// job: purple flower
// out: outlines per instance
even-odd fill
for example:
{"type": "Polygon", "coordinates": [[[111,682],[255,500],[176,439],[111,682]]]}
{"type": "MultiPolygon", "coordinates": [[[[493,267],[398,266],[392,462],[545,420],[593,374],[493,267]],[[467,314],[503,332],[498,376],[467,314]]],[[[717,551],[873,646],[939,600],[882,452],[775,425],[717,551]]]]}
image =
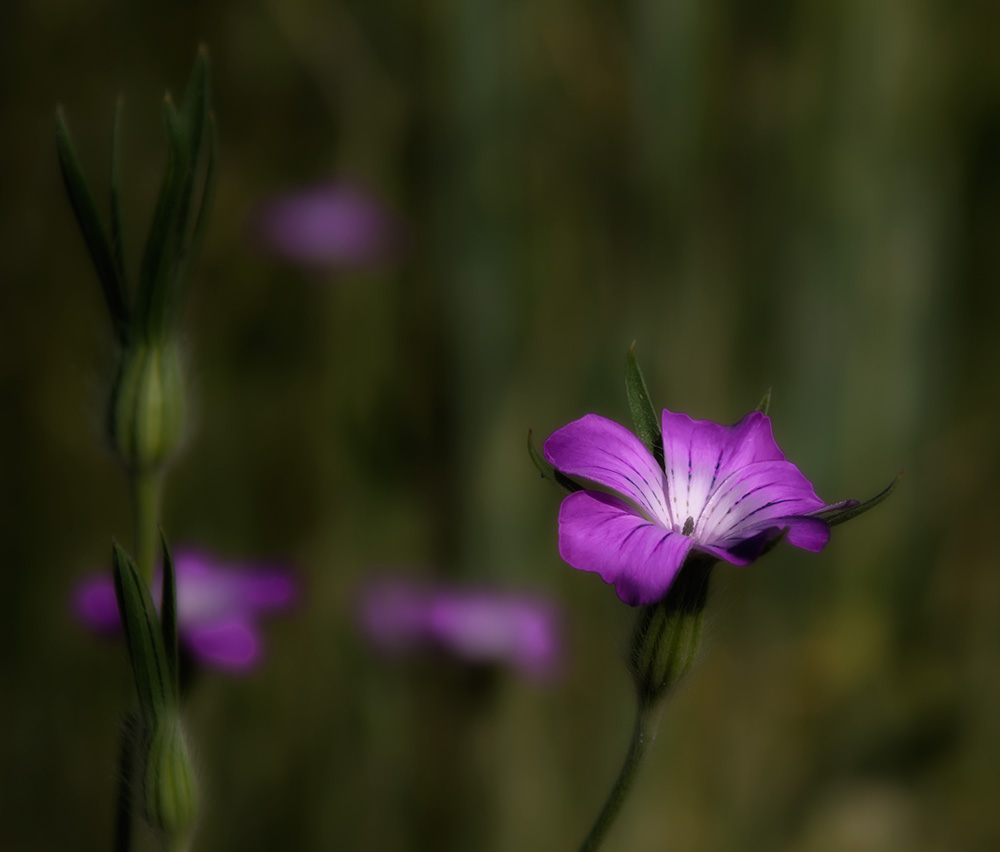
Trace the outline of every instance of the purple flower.
{"type": "Polygon", "coordinates": [[[635,606],[655,603],[664,597],[689,553],[696,550],[737,565],[747,565],[759,557],[767,545],[783,533],[791,544],[818,553],[831,535],[828,522],[814,515],[834,508],[823,504],[808,481],[775,444],[769,416],[754,411],[731,427],[664,410],[662,414],[663,468],[636,435],[614,422],[592,413],[556,431],[544,442],[545,459],[564,475],[589,481],[604,490],[579,490],[565,498],[559,512],[559,552],[564,560],[577,569],[599,573],[625,603],[635,606]]]}
{"type": "Polygon", "coordinates": [[[561,635],[559,614],[553,604],[539,597],[485,588],[464,589],[442,586],[426,587],[404,581],[386,579],[369,584],[360,595],[360,624],[367,638],[379,649],[394,654],[430,648],[444,651],[468,662],[506,664],[531,677],[546,678],[555,675],[561,662],[561,635]]]}
{"type": "MultiPolygon", "coordinates": [[[[262,641],[255,623],[258,614],[289,608],[294,599],[296,590],[286,571],[271,567],[251,567],[226,565],[199,551],[180,550],[174,554],[177,594],[179,639],[194,657],[211,666],[236,671],[247,671],[256,665],[262,654],[262,641]]],[[[119,616],[111,572],[86,578],[77,585],[73,595],[73,608],[79,620],[96,632],[110,634],[119,630],[119,616]]],[[[152,587],[154,602],[159,605],[161,583],[158,577],[152,587]]]]}
{"type": "Polygon", "coordinates": [[[263,249],[290,262],[313,267],[358,267],[378,262],[390,255],[397,241],[397,227],[393,219],[371,194],[345,183],[332,182],[277,196],[264,202],[252,217],[251,229],[255,239],[263,249]]]}

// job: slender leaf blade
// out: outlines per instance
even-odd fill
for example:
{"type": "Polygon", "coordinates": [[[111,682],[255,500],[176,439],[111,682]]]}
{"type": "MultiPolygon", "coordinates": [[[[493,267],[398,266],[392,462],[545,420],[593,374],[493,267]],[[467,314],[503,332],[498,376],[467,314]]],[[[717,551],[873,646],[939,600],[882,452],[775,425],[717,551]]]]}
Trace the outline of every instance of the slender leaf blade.
{"type": "Polygon", "coordinates": [[[129,314],[125,293],[125,283],[119,272],[113,253],[75,152],[62,107],[57,107],[55,117],[55,132],[57,152],[66,192],[89,254],[98,276],[117,339],[123,345],[128,342],[130,326],[129,314]]]}
{"type": "Polygon", "coordinates": [[[662,468],[664,460],[660,423],[651,401],[647,386],[635,353],[637,343],[633,342],[627,355],[626,372],[626,392],[630,411],[637,435],[650,452],[654,455],[662,468]]]}
{"type": "Polygon", "coordinates": [[[768,387],[768,389],[760,401],[755,410],[764,414],[764,415],[768,415],[771,402],[772,389],[768,387]]]}
{"type": "Polygon", "coordinates": [[[853,519],[870,510],[888,498],[895,489],[902,478],[902,470],[889,485],[879,494],[867,501],[860,503],[851,500],[852,505],[817,514],[816,517],[827,521],[831,527],[853,519]]]}
{"type": "Polygon", "coordinates": [[[189,244],[186,249],[180,247],[180,259],[175,281],[171,291],[168,311],[175,312],[190,276],[194,265],[201,252],[210,211],[213,203],[217,178],[219,154],[217,128],[213,112],[208,115],[208,154],[201,197],[189,244]]]}
{"type": "Polygon", "coordinates": [[[182,200],[185,151],[178,113],[169,94],[164,98],[164,113],[168,139],[167,161],[142,260],[136,306],[139,322],[148,338],[157,337],[164,329],[164,310],[165,296],[175,261],[173,255],[177,241],[177,219],[182,200]]]}
{"type": "Polygon", "coordinates": [[[165,710],[174,706],[174,692],[170,685],[168,663],[156,611],[147,586],[140,576],[133,561],[118,544],[113,544],[113,562],[115,591],[141,710],[147,722],[152,722],[165,710]]]}

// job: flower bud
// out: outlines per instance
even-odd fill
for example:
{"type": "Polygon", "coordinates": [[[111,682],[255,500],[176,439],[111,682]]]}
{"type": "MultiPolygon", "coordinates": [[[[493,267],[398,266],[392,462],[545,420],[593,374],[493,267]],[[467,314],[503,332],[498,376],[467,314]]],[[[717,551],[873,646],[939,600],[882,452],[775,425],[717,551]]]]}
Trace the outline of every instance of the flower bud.
{"type": "Polygon", "coordinates": [[[167,848],[183,848],[194,824],[197,802],[195,778],[179,717],[168,713],[155,720],[146,751],[143,785],[144,816],[151,829],[164,841],[167,848]]]}
{"type": "Polygon", "coordinates": [[[627,662],[641,702],[651,704],[658,702],[695,664],[700,642],[703,613],[707,600],[711,569],[715,561],[695,555],[687,559],[666,596],[658,602],[638,609],[633,629],[627,662]]]}
{"type": "Polygon", "coordinates": [[[183,424],[183,389],[181,363],[177,347],[172,340],[152,342],[138,342],[123,352],[110,406],[109,429],[113,445],[122,460],[133,470],[145,471],[159,467],[168,457],[180,440],[183,424]]]}

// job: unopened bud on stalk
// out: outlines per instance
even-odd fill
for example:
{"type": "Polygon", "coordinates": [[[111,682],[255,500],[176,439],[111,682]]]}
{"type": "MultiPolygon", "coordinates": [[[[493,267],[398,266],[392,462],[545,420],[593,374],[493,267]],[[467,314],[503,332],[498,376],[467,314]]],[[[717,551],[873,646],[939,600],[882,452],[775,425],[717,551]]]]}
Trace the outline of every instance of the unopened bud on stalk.
{"type": "Polygon", "coordinates": [[[641,702],[648,705],[656,703],[683,677],[690,671],[696,661],[701,636],[702,620],[708,593],[711,571],[715,560],[689,556],[666,596],[657,603],[640,608],[637,612],[632,634],[627,662],[641,702]]]}
{"type": "Polygon", "coordinates": [[[114,449],[131,470],[146,471],[159,467],[177,446],[182,435],[184,402],[181,362],[176,344],[169,340],[137,343],[123,351],[110,405],[109,429],[114,449]]]}
{"type": "Polygon", "coordinates": [[[158,835],[166,849],[185,849],[193,828],[197,809],[197,797],[195,777],[180,721],[176,714],[166,714],[156,720],[149,735],[145,758],[143,785],[144,816],[152,831],[158,835]]]}

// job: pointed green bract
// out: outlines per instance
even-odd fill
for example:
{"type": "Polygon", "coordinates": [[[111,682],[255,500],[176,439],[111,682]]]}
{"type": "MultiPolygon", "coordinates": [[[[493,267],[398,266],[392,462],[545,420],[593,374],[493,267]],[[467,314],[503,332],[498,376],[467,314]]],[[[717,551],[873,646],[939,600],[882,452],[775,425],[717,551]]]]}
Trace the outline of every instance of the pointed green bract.
{"type": "Polygon", "coordinates": [[[626,375],[626,390],[629,408],[635,428],[635,433],[663,467],[664,459],[660,421],[651,402],[649,393],[635,354],[636,345],[634,341],[627,354],[626,375]]]}
{"type": "Polygon", "coordinates": [[[152,723],[167,711],[177,707],[176,680],[172,678],[158,618],[148,588],[140,576],[133,561],[116,542],[113,546],[113,559],[115,592],[142,714],[147,725],[152,723]]]}
{"type": "Polygon", "coordinates": [[[901,471],[887,488],[871,499],[862,503],[851,505],[845,508],[833,510],[817,514],[816,517],[827,521],[831,527],[853,519],[865,513],[885,500],[895,489],[903,475],[901,471]]]}
{"type": "Polygon", "coordinates": [[[162,600],[160,619],[161,633],[171,681],[175,695],[179,690],[178,640],[177,623],[177,606],[176,577],[171,553],[165,535],[161,528],[160,533],[163,555],[162,600]]]}
{"type": "Polygon", "coordinates": [[[764,415],[768,415],[770,406],[772,389],[770,387],[760,401],[755,410],[764,414],[764,415]]]}
{"type": "Polygon", "coordinates": [[[55,118],[55,131],[57,151],[62,175],[67,194],[77,222],[99,279],[118,342],[124,346],[129,340],[130,321],[126,298],[124,275],[118,264],[101,222],[95,203],[84,178],[72,142],[62,109],[57,107],[55,118]]]}

